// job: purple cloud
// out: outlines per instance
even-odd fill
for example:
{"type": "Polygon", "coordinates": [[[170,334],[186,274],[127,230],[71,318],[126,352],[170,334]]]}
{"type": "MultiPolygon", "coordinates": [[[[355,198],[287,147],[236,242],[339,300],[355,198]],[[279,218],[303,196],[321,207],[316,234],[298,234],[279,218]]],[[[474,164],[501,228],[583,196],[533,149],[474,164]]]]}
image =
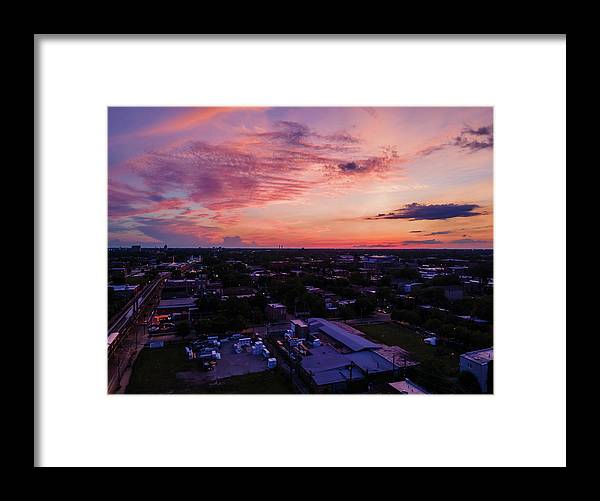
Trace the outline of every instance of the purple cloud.
{"type": "Polygon", "coordinates": [[[489,125],[476,128],[468,126],[464,127],[457,136],[447,142],[430,146],[418,152],[418,156],[428,156],[438,151],[443,150],[449,147],[457,147],[462,150],[466,150],[472,153],[478,151],[493,148],[494,143],[493,138],[493,126],[489,125]]]}
{"type": "Polygon", "coordinates": [[[412,221],[421,220],[442,220],[459,217],[474,217],[483,213],[473,211],[480,207],[475,204],[437,204],[429,205],[416,203],[412,203],[404,206],[404,207],[388,213],[381,213],[373,217],[365,218],[370,220],[379,219],[408,219],[412,221]]]}

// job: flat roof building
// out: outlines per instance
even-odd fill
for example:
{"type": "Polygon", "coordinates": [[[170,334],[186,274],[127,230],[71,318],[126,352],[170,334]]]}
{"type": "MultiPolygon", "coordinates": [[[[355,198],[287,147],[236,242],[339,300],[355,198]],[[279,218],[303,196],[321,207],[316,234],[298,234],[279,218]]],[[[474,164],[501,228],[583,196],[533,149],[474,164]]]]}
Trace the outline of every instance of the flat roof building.
{"type": "Polygon", "coordinates": [[[428,394],[428,392],[408,379],[404,379],[406,380],[390,383],[388,384],[396,393],[405,394],[428,394]]]}
{"type": "Polygon", "coordinates": [[[382,346],[372,342],[364,337],[350,332],[337,324],[321,318],[309,318],[308,323],[309,332],[312,338],[317,338],[321,341],[320,345],[310,348],[307,355],[302,358],[300,364],[314,389],[319,392],[331,392],[335,393],[347,391],[350,384],[360,382],[366,382],[383,375],[392,375],[395,369],[399,369],[399,365],[391,362],[376,352],[382,346]]]}
{"type": "Polygon", "coordinates": [[[474,375],[480,386],[482,393],[487,393],[490,385],[490,380],[493,363],[493,347],[491,348],[483,349],[465,353],[460,356],[460,372],[469,372],[474,375]]]}
{"type": "Polygon", "coordinates": [[[186,298],[161,299],[157,308],[157,314],[166,314],[173,313],[188,312],[190,308],[194,308],[196,305],[196,298],[192,297],[186,298]]]}

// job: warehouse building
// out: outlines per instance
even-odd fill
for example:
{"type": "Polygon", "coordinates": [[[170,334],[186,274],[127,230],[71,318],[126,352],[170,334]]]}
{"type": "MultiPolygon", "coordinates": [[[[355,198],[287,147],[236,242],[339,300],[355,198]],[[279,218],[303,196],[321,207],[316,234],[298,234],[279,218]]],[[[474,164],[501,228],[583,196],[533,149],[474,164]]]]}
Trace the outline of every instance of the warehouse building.
{"type": "Polygon", "coordinates": [[[320,318],[310,318],[308,322],[309,340],[319,339],[318,343],[307,343],[313,345],[308,350],[308,354],[302,358],[300,363],[304,377],[311,386],[314,391],[324,393],[339,393],[349,391],[365,391],[369,382],[381,381],[393,377],[399,366],[389,361],[377,352],[381,345],[371,342],[363,336],[357,335],[330,321],[320,318]]]}

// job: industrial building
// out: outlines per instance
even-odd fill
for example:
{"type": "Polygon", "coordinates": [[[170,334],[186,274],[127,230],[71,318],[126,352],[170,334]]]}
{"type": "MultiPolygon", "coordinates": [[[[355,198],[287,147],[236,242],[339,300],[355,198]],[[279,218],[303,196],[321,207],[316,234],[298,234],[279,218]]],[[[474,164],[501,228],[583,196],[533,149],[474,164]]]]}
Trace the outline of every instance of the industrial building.
{"type": "MultiPolygon", "coordinates": [[[[366,390],[368,383],[392,377],[399,366],[392,363],[377,352],[382,346],[372,342],[364,337],[350,332],[339,325],[321,318],[309,318],[307,324],[308,333],[301,345],[309,345],[300,362],[303,377],[315,392],[339,393],[350,390],[357,391],[366,390]]],[[[306,328],[295,321],[292,325],[295,332],[304,333],[306,328]]]]}
{"type": "Polygon", "coordinates": [[[460,355],[460,372],[469,372],[474,375],[478,382],[482,392],[487,394],[489,385],[493,363],[493,348],[488,348],[469,352],[460,355]]]}

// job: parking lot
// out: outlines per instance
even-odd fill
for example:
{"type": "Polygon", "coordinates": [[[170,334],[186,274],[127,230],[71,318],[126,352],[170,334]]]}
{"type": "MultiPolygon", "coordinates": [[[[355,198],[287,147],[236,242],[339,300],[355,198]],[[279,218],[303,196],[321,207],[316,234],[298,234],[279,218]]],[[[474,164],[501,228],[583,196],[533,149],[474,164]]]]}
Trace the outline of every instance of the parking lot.
{"type": "Polygon", "coordinates": [[[213,370],[206,372],[198,368],[197,370],[178,372],[176,375],[177,380],[187,384],[207,384],[231,377],[267,371],[267,360],[261,355],[254,355],[250,353],[243,352],[239,354],[235,353],[233,347],[233,343],[230,341],[222,343],[220,350],[221,356],[213,370]]]}

